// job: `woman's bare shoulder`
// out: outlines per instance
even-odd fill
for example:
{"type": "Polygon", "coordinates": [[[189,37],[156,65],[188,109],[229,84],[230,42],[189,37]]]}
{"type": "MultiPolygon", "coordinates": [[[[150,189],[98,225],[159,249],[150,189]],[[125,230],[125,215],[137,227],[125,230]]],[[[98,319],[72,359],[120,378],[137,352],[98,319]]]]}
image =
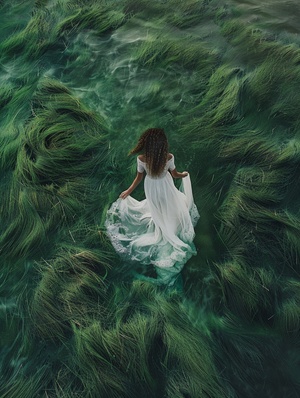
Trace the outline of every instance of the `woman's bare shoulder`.
{"type": "Polygon", "coordinates": [[[143,162],[145,162],[145,155],[141,154],[142,155],[138,155],[138,159],[143,162]]]}
{"type": "Polygon", "coordinates": [[[174,156],[172,153],[168,153],[168,160],[172,159],[174,156]]]}

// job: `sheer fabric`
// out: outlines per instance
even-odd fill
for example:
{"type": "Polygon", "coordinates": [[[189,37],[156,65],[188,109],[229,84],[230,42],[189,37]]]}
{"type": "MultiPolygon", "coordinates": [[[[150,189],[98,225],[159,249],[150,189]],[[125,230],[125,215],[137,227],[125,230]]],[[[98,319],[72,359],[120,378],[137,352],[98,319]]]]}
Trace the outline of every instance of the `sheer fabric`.
{"type": "Polygon", "coordinates": [[[175,187],[173,179],[169,171],[175,170],[174,155],[167,162],[163,172],[157,177],[151,177],[147,168],[147,164],[137,158],[137,172],[146,172],[144,183],[144,188],[146,199],[139,201],[130,196],[124,199],[119,199],[113,203],[107,213],[106,224],[107,232],[115,249],[124,260],[137,261],[142,264],[152,264],[156,267],[159,278],[169,280],[170,276],[178,273],[190,257],[196,254],[196,250],[193,241],[195,235],[194,227],[200,217],[193,200],[191,183],[189,175],[183,178],[180,190],[175,187]]]}

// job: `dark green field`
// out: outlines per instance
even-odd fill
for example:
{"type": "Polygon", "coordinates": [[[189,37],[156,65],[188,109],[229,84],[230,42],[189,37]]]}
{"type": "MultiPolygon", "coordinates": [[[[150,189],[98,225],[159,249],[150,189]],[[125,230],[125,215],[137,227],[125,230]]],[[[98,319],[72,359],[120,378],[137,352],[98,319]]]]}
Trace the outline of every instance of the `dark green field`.
{"type": "MultiPolygon", "coordinates": [[[[0,367],[0,398],[300,398],[300,48],[300,5],[299,1],[221,0],[0,0],[0,367]],[[115,253],[105,233],[104,222],[108,207],[130,183],[135,175],[136,159],[127,155],[141,133],[149,127],[164,127],[179,170],[189,170],[193,184],[194,198],[201,216],[197,226],[195,242],[198,252],[185,266],[178,284],[170,288],[139,280],[134,273],[150,272],[134,264],[124,264],[115,253]]],[[[142,185],[132,196],[143,198],[142,185]]]]}

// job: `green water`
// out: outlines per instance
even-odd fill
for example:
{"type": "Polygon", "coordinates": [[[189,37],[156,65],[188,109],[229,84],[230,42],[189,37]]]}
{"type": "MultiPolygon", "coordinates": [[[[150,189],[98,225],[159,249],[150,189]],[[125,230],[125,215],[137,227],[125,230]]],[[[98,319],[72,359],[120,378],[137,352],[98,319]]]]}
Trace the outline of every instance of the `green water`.
{"type": "MultiPolygon", "coordinates": [[[[299,174],[300,148],[299,89],[300,79],[299,22],[300,6],[296,0],[284,2],[272,1],[157,0],[149,1],[60,0],[12,1],[0,1],[0,257],[1,261],[0,300],[0,396],[4,398],[62,397],[105,398],[117,397],[224,398],[295,398],[300,396],[299,332],[300,326],[300,274],[299,174]],[[107,208],[132,181],[135,171],[135,159],[127,156],[142,131],[151,126],[165,127],[178,170],[189,170],[193,184],[194,198],[201,215],[196,231],[197,256],[189,260],[174,288],[161,287],[135,279],[133,272],[152,274],[152,270],[124,263],[116,256],[105,234],[104,224],[107,208]]],[[[144,195],[140,186],[133,196],[139,199],[144,195]]]]}

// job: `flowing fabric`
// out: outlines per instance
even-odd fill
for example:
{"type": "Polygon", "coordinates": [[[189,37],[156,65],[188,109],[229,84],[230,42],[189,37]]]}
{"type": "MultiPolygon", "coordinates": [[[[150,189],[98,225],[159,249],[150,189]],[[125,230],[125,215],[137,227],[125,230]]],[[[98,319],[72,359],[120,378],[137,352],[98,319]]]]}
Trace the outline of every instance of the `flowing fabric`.
{"type": "Polygon", "coordinates": [[[119,199],[113,203],[107,213],[106,224],[107,232],[115,249],[124,260],[137,261],[142,264],[152,264],[156,267],[157,273],[161,280],[168,281],[178,274],[186,262],[191,256],[197,254],[193,241],[195,235],[194,227],[200,217],[193,200],[191,181],[189,175],[183,178],[180,190],[177,189],[169,170],[175,170],[174,155],[167,162],[163,172],[156,178],[150,176],[146,164],[137,157],[137,171],[142,172],[146,171],[146,176],[144,182],[144,187],[146,199],[139,201],[130,196],[124,199],[119,199]]]}

